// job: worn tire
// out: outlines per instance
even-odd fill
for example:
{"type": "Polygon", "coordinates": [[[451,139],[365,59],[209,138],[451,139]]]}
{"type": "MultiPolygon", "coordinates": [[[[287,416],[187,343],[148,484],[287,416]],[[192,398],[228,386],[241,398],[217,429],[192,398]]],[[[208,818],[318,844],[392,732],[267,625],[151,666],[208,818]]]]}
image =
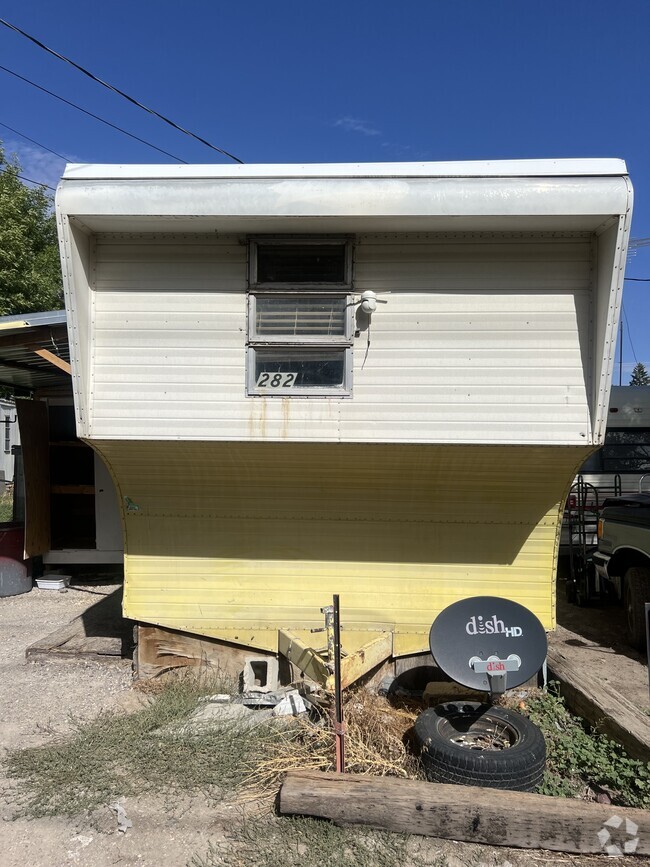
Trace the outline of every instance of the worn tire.
{"type": "Polygon", "coordinates": [[[626,613],[628,638],[630,645],[641,651],[645,650],[646,646],[645,613],[644,604],[650,601],[650,569],[642,567],[631,567],[624,574],[624,601],[626,613]]]}
{"type": "Polygon", "coordinates": [[[423,712],[416,721],[414,726],[415,740],[421,750],[421,761],[428,779],[435,782],[480,786],[519,791],[531,791],[539,785],[543,776],[546,760],[546,749],[542,731],[529,720],[517,712],[474,702],[456,702],[442,704],[423,712]],[[483,746],[489,739],[497,748],[483,746]]]}

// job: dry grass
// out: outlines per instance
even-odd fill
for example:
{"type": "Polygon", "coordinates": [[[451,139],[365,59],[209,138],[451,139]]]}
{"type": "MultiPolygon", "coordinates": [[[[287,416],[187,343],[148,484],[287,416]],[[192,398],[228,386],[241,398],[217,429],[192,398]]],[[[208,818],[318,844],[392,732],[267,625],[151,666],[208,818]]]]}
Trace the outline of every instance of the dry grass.
{"type": "Polygon", "coordinates": [[[11,489],[0,494],[0,523],[7,522],[11,522],[13,518],[13,492],[11,489]]]}
{"type": "MultiPolygon", "coordinates": [[[[143,708],[130,715],[106,713],[89,722],[77,722],[74,735],[57,739],[43,746],[10,752],[5,759],[8,775],[17,781],[21,813],[34,816],[61,814],[73,815],[122,795],[134,795],[150,791],[202,791],[216,799],[238,791],[246,801],[275,795],[283,776],[291,769],[334,770],[335,742],[332,723],[326,710],[318,722],[290,718],[287,723],[269,722],[251,728],[232,721],[218,721],[193,732],[184,726],[202,696],[226,691],[232,686],[217,675],[197,680],[193,678],[173,678],[147,691],[149,700],[143,708]]],[[[348,729],[346,741],[347,768],[350,772],[407,777],[418,777],[418,762],[408,749],[408,734],[417,715],[414,707],[392,705],[388,700],[361,690],[349,694],[344,709],[348,729]]]]}
{"type": "MultiPolygon", "coordinates": [[[[347,728],[345,743],[346,771],[353,773],[414,778],[421,778],[419,761],[409,749],[410,733],[416,718],[422,707],[412,702],[392,703],[386,698],[361,690],[349,694],[344,706],[344,717],[347,728]]],[[[334,732],[330,717],[324,716],[318,723],[297,719],[269,743],[265,756],[257,756],[243,784],[248,797],[275,794],[282,779],[290,770],[320,770],[335,770],[334,732]]]]}

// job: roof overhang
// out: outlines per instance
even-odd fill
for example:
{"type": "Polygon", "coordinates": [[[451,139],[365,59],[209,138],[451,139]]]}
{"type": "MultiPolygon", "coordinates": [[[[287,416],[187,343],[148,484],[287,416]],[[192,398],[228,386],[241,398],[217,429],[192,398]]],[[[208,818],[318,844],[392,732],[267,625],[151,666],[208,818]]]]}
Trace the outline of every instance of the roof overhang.
{"type": "Polygon", "coordinates": [[[500,231],[598,231],[612,216],[627,212],[631,189],[623,160],[531,160],[463,163],[411,163],[263,166],[113,166],[69,165],[57,190],[57,210],[92,232],[237,232],[500,231]]]}
{"type": "Polygon", "coordinates": [[[69,364],[69,349],[65,311],[50,312],[0,317],[0,385],[10,387],[17,393],[22,394],[43,389],[71,390],[71,380],[66,368],[69,364]]]}

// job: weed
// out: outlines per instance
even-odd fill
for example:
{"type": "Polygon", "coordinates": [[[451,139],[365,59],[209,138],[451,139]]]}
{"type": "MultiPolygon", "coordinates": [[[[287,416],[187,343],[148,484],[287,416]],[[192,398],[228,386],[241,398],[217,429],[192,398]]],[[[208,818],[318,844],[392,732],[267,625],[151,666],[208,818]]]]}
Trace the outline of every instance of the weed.
{"type": "Polygon", "coordinates": [[[557,690],[557,684],[551,684],[548,692],[536,692],[527,699],[525,711],[532,721],[541,727],[545,737],[547,750],[547,768],[543,783],[539,790],[543,794],[564,797],[582,797],[586,787],[596,790],[605,790],[616,805],[646,808],[650,807],[650,768],[646,763],[629,757],[623,747],[603,734],[585,726],[581,720],[569,713],[557,690]]]}
{"type": "Polygon", "coordinates": [[[178,789],[203,791],[217,800],[226,791],[237,786],[246,772],[250,759],[275,733],[263,726],[243,731],[240,723],[226,722],[210,726],[195,732],[179,731],[179,727],[195,708],[199,696],[224,690],[223,684],[188,679],[172,682],[143,709],[126,717],[106,712],[90,722],[78,723],[72,737],[49,745],[10,752],[7,761],[8,775],[20,781],[21,810],[25,815],[36,816],[61,814],[72,815],[97,806],[119,796],[178,789]]]}
{"type": "Polygon", "coordinates": [[[0,523],[9,522],[13,521],[13,495],[12,491],[7,491],[0,494],[0,523]]]}
{"type": "MultiPolygon", "coordinates": [[[[222,843],[211,843],[205,855],[195,855],[188,863],[187,867],[283,867],[392,867],[398,864],[408,864],[417,867],[425,863],[409,846],[409,836],[355,828],[341,828],[327,821],[304,818],[286,818],[279,822],[275,820],[244,822],[233,829],[228,839],[222,843]]],[[[447,864],[446,859],[436,858],[433,863],[442,867],[447,864]]]]}

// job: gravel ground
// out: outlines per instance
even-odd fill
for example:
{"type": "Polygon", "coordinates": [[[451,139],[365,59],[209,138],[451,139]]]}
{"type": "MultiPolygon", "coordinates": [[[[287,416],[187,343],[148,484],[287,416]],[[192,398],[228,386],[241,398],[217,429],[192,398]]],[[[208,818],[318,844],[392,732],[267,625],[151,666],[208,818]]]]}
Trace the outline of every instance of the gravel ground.
{"type": "MultiPolygon", "coordinates": [[[[74,586],[64,593],[36,589],[21,596],[0,599],[0,760],[7,749],[43,744],[70,729],[69,715],[91,717],[106,709],[134,710],[140,703],[140,694],[131,689],[131,661],[106,659],[98,662],[67,660],[26,662],[25,650],[29,645],[67,623],[101,597],[115,590],[115,585],[74,586]]],[[[229,830],[241,820],[246,808],[239,804],[208,805],[201,796],[126,798],[122,804],[133,825],[126,834],[118,833],[115,813],[108,806],[71,818],[60,817],[32,820],[16,818],[10,782],[3,777],[0,766],[0,866],[9,867],[185,867],[194,854],[205,855],[209,842],[225,845],[225,853],[230,853],[229,830]]],[[[498,867],[553,864],[611,867],[610,857],[585,858],[541,852],[518,851],[414,837],[412,844],[429,863],[457,867],[491,865],[498,867]]],[[[235,850],[222,862],[227,865],[242,864],[235,850]]],[[[637,858],[634,865],[649,864],[650,859],[637,858]]],[[[278,864],[284,863],[283,852],[278,852],[278,864]]]]}
{"type": "Polygon", "coordinates": [[[48,730],[65,731],[69,726],[69,715],[92,717],[104,709],[116,706],[131,690],[131,664],[129,660],[93,662],[79,660],[25,661],[25,648],[49,633],[65,625],[102,597],[116,589],[115,585],[73,587],[64,592],[35,589],[26,594],[0,599],[0,682],[2,686],[2,703],[0,707],[0,744],[4,749],[43,742],[48,730]]]}
{"type": "MultiPolygon", "coordinates": [[[[114,591],[117,585],[80,585],[63,592],[35,589],[24,595],[0,599],[0,682],[3,696],[0,705],[0,760],[8,749],[44,744],[70,729],[70,715],[87,719],[107,709],[128,710],[139,706],[139,694],[131,689],[131,660],[107,660],[92,662],[73,660],[25,661],[25,648],[64,625],[102,597],[114,591]]],[[[232,823],[233,808],[209,809],[201,799],[184,798],[171,803],[168,799],[129,799],[124,805],[135,826],[125,836],[117,831],[116,814],[107,806],[76,818],[15,819],[11,783],[0,775],[0,864],[4,867],[68,867],[74,865],[101,867],[118,864],[122,867],[183,867],[194,852],[205,852],[209,840],[223,838],[222,825],[232,823]]]]}

